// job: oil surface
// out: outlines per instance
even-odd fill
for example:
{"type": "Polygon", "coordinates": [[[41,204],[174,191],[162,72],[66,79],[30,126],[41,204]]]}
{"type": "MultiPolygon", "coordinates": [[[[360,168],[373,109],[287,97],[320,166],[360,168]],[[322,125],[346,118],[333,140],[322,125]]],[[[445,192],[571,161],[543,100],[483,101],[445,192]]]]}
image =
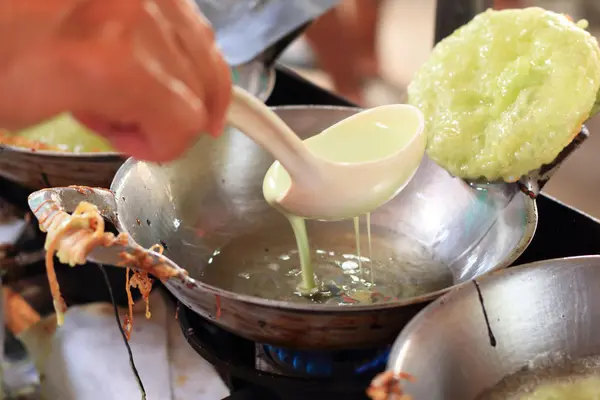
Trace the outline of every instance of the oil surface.
{"type": "Polygon", "coordinates": [[[561,399],[580,400],[593,400],[600,399],[600,376],[589,376],[591,377],[581,378],[563,382],[556,382],[543,384],[536,388],[532,394],[521,397],[521,400],[557,400],[561,399]]]}
{"type": "Polygon", "coordinates": [[[597,356],[573,360],[558,355],[554,355],[547,359],[541,358],[541,360],[535,361],[522,370],[505,378],[493,388],[479,396],[476,400],[593,400],[600,399],[600,357],[597,356]]]}
{"type": "MultiPolygon", "coordinates": [[[[276,231],[270,235],[266,232],[236,239],[221,249],[216,251],[201,278],[204,282],[220,288],[243,294],[269,299],[304,303],[350,305],[379,303],[426,294],[452,285],[452,274],[444,264],[434,259],[426,247],[407,236],[396,236],[392,242],[389,233],[372,226],[371,237],[372,259],[366,254],[358,258],[355,237],[364,243],[368,239],[367,235],[354,235],[352,219],[348,225],[339,227],[334,231],[328,226],[324,233],[316,230],[309,254],[317,289],[313,295],[305,295],[297,289],[303,281],[299,252],[296,246],[282,237],[278,244],[276,231]]],[[[326,221],[315,224],[327,226],[326,221]]]]}

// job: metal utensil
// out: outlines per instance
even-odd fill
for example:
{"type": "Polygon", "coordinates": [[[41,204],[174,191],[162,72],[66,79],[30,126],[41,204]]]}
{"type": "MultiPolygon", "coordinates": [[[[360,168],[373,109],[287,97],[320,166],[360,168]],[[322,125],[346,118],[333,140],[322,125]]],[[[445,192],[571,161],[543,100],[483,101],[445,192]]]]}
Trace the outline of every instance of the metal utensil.
{"type": "MultiPolygon", "coordinates": [[[[535,201],[521,193],[516,184],[491,185],[487,190],[476,190],[426,159],[402,193],[371,215],[372,231],[382,256],[415,257],[415,246],[430,253],[438,264],[405,266],[393,272],[407,279],[409,292],[403,298],[375,304],[343,307],[330,304],[309,304],[266,299],[209,286],[201,281],[216,250],[227,251],[227,245],[239,245],[219,275],[236,277],[256,255],[256,251],[283,245],[295,249],[295,241],[287,220],[263,200],[262,181],[265,173],[274,160],[266,151],[238,130],[228,129],[220,139],[201,138],[183,159],[162,166],[129,159],[118,172],[110,190],[59,188],[43,190],[30,195],[30,207],[35,211],[46,199],[71,212],[82,199],[97,204],[107,219],[113,221],[119,231],[129,233],[132,243],[147,247],[160,243],[165,246],[165,256],[189,272],[190,277],[197,280],[196,285],[187,285],[176,279],[166,284],[170,291],[188,307],[219,325],[242,336],[255,341],[298,348],[354,348],[378,345],[393,339],[410,318],[427,302],[444,293],[451,287],[490,271],[508,266],[523,252],[533,236],[537,221],[535,201]]],[[[300,106],[276,108],[276,113],[302,138],[307,138],[360,111],[350,108],[300,106]]],[[[314,247],[341,246],[355,252],[355,239],[352,228],[347,222],[323,222],[309,221],[308,228],[314,247]]],[[[92,256],[101,261],[113,256],[114,248],[103,249],[102,260],[95,252],[92,256]]],[[[43,208],[36,211],[36,217],[43,215],[43,208]]]]}
{"type": "Polygon", "coordinates": [[[416,382],[403,384],[408,394],[416,400],[475,399],[487,389],[491,388],[508,375],[518,373],[513,378],[505,380],[502,389],[505,393],[518,391],[521,384],[529,387],[531,383],[547,381],[576,372],[570,360],[600,355],[600,256],[584,256],[543,261],[491,274],[476,280],[477,284],[466,283],[432,303],[418,314],[406,327],[395,342],[389,361],[389,370],[409,373],[416,378],[416,382]]]}
{"type": "MultiPolygon", "coordinates": [[[[0,176],[32,189],[37,189],[56,186],[83,185],[95,187],[109,187],[116,172],[126,159],[120,154],[115,152],[89,153],[74,153],[50,151],[33,150],[26,148],[0,144],[0,176]]],[[[275,72],[273,68],[267,68],[262,61],[257,60],[231,68],[235,84],[249,92],[265,102],[274,88],[275,72]]]]}
{"type": "MultiPolygon", "coordinates": [[[[540,194],[542,189],[556,171],[557,171],[564,160],[581,146],[589,136],[589,132],[586,126],[582,126],[581,130],[573,139],[557,156],[552,162],[541,167],[520,178],[518,182],[518,186],[523,193],[532,198],[536,198],[540,194]]],[[[481,179],[466,181],[467,183],[475,188],[484,188],[490,185],[501,184],[502,181],[489,182],[484,178],[479,178],[481,179]]]]}

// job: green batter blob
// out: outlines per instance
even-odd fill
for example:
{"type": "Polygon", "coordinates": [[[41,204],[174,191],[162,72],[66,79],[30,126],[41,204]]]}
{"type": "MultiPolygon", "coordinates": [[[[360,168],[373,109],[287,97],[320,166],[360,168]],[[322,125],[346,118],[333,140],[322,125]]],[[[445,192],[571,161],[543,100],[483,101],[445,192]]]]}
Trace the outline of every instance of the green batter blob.
{"type": "Polygon", "coordinates": [[[551,162],[579,130],[580,126],[589,116],[596,101],[600,84],[600,51],[597,40],[584,29],[586,23],[575,24],[562,15],[538,8],[528,8],[519,10],[486,11],[442,41],[435,47],[429,59],[417,73],[408,90],[409,102],[422,110],[427,120],[428,156],[454,175],[463,178],[513,181],[544,164],[551,162]]]}
{"type": "Polygon", "coordinates": [[[61,114],[41,124],[26,129],[14,134],[32,141],[41,142],[67,152],[75,152],[79,153],[92,152],[101,152],[114,151],[108,142],[76,121],[70,114],[61,114]]]}

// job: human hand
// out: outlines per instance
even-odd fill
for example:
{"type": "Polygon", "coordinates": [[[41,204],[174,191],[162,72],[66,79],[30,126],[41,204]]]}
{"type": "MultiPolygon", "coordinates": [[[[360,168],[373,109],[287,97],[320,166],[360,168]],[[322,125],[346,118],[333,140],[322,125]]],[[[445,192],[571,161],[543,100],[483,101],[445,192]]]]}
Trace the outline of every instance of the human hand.
{"type": "Polygon", "coordinates": [[[18,130],[38,123],[62,112],[69,111],[81,122],[108,139],[117,150],[140,159],[155,161],[166,161],[177,157],[188,148],[199,133],[219,134],[223,127],[225,115],[231,96],[231,81],[229,68],[216,47],[212,30],[192,0],[5,0],[0,3],[0,37],[7,38],[0,46],[0,128],[18,130]]]}

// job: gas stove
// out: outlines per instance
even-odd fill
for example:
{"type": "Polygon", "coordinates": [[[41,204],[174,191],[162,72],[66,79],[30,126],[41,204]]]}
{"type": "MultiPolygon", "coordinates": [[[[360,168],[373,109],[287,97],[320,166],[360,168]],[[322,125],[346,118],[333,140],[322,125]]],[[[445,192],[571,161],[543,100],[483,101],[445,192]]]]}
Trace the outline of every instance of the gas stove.
{"type": "Polygon", "coordinates": [[[179,303],[178,308],[178,318],[184,335],[191,347],[214,366],[232,393],[227,399],[293,400],[342,398],[352,400],[367,399],[365,391],[374,376],[385,369],[391,343],[373,349],[349,349],[337,351],[316,351],[285,348],[262,343],[256,343],[224,330],[203,318],[179,303]]]}

